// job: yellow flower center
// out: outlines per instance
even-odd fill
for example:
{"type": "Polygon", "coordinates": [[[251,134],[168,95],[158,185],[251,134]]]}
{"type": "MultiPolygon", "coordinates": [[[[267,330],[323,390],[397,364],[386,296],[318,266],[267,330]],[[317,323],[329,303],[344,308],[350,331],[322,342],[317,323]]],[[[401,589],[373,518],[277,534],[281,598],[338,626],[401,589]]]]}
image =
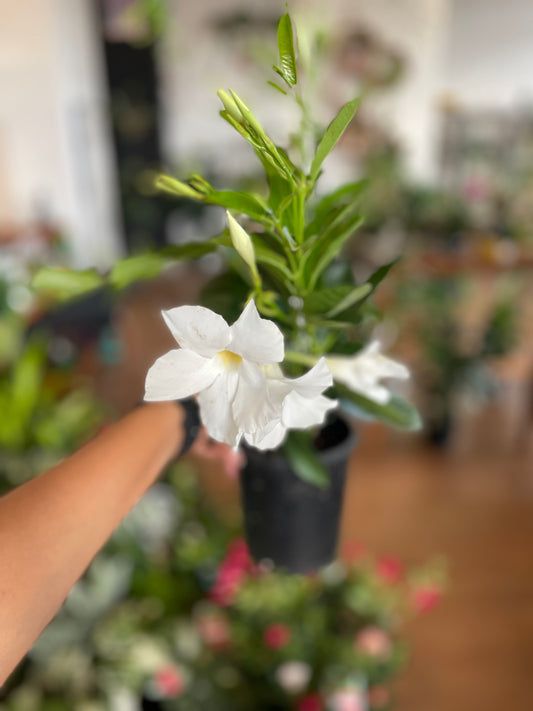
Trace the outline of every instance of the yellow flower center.
{"type": "Polygon", "coordinates": [[[242,362],[242,357],[232,352],[227,350],[223,350],[218,353],[218,355],[221,359],[224,367],[227,368],[235,368],[239,367],[242,362]]]}

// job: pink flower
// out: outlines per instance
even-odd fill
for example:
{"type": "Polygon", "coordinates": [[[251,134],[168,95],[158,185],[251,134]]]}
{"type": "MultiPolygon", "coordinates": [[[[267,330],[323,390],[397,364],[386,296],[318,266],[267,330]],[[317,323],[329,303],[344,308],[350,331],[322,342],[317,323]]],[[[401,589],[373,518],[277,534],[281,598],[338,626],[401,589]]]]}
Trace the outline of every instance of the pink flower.
{"type": "Polygon", "coordinates": [[[176,698],[182,693],[186,685],[183,676],[178,668],[174,666],[169,665],[159,669],[154,676],[154,680],[157,691],[163,698],[176,698]]]}
{"type": "Polygon", "coordinates": [[[247,575],[253,568],[253,563],[250,557],[245,541],[240,538],[231,544],[229,548],[226,556],[219,567],[214,585],[211,591],[211,597],[214,602],[221,606],[229,606],[234,602],[239,590],[247,575]]]}
{"type": "Polygon", "coordinates": [[[371,707],[374,708],[379,709],[387,705],[390,701],[390,692],[388,688],[384,686],[380,685],[375,686],[370,688],[368,692],[368,701],[371,707]]]}
{"type": "Polygon", "coordinates": [[[280,623],[276,623],[271,625],[264,630],[263,636],[263,640],[266,646],[275,650],[285,647],[290,642],[292,635],[290,628],[284,624],[280,623]]]}
{"type": "Polygon", "coordinates": [[[396,557],[381,557],[376,564],[376,574],[383,583],[390,585],[397,583],[401,578],[404,572],[402,563],[396,557]]]}
{"type": "Polygon", "coordinates": [[[197,626],[200,637],[207,646],[217,650],[227,649],[230,645],[231,639],[231,631],[228,623],[226,619],[222,614],[211,613],[201,615],[197,620],[197,626]]]}
{"type": "Polygon", "coordinates": [[[392,643],[388,634],[383,630],[376,626],[368,626],[360,631],[357,635],[354,644],[356,650],[368,656],[376,659],[382,661],[386,660],[390,655],[392,648],[392,643]]]}
{"type": "Polygon", "coordinates": [[[474,177],[466,181],[463,187],[464,194],[467,199],[472,202],[480,201],[486,198],[489,192],[489,186],[486,181],[478,177],[474,177]]]}
{"type": "Polygon", "coordinates": [[[297,707],[297,711],[323,711],[324,707],[323,703],[322,698],[319,694],[308,694],[299,700],[297,707]]]}
{"type": "Polygon", "coordinates": [[[431,610],[440,602],[442,595],[442,591],[436,584],[430,584],[418,587],[413,591],[412,598],[412,605],[416,612],[423,613],[431,610]]]}

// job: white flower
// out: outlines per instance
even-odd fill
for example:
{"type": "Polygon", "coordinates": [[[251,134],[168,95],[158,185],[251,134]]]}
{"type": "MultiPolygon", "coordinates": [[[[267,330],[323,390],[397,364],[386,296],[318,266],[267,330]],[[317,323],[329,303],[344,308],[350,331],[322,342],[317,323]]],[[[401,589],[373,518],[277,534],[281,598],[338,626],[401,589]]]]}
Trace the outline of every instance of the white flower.
{"type": "Polygon", "coordinates": [[[165,321],[181,348],[173,350],[160,357],[148,371],[145,388],[145,400],[150,401],[182,399],[197,393],[202,421],[211,437],[236,447],[243,436],[256,447],[263,449],[277,447],[289,427],[307,427],[322,422],[327,410],[337,404],[321,395],[322,391],[333,383],[331,376],[323,360],[302,377],[294,380],[284,378],[277,364],[283,360],[284,354],[283,334],[273,322],[260,317],[252,299],[248,304],[237,321],[231,326],[218,314],[199,306],[181,306],[162,313],[165,321]]]}
{"type": "Polygon", "coordinates": [[[353,688],[337,691],[328,698],[329,706],[333,711],[367,711],[366,696],[363,691],[358,688],[354,687],[353,688]]]}
{"type": "Polygon", "coordinates": [[[379,383],[379,379],[386,378],[408,379],[409,375],[408,369],[402,364],[381,354],[379,341],[373,341],[365,348],[351,357],[332,355],[326,357],[326,362],[335,380],[345,385],[353,391],[379,404],[385,404],[391,399],[391,393],[387,388],[379,383]]]}
{"type": "Polygon", "coordinates": [[[311,677],[311,668],[307,663],[295,660],[291,660],[280,665],[276,671],[275,676],[280,686],[288,693],[297,694],[304,690],[308,684],[311,677]]]}
{"type": "Polygon", "coordinates": [[[322,423],[327,412],[337,406],[338,401],[327,398],[320,393],[332,385],[333,379],[325,361],[322,357],[315,366],[305,374],[299,378],[291,380],[284,378],[279,366],[271,366],[265,370],[268,374],[267,385],[270,401],[277,404],[278,416],[270,421],[267,425],[259,429],[255,433],[245,435],[248,443],[260,449],[272,449],[277,447],[283,440],[288,429],[299,428],[306,428],[322,423]]]}

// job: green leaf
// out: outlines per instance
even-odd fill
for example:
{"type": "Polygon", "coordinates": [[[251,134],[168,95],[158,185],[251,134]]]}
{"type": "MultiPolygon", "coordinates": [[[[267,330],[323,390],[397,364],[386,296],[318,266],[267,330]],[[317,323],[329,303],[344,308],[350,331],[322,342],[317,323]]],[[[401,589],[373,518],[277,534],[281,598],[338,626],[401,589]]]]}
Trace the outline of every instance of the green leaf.
{"type": "Polygon", "coordinates": [[[212,191],[204,196],[205,202],[213,205],[217,205],[222,207],[246,214],[250,218],[260,222],[264,221],[269,211],[268,205],[258,196],[252,194],[233,191],[212,191]]]}
{"type": "Polygon", "coordinates": [[[355,287],[356,285],[351,264],[345,260],[343,261],[333,261],[322,274],[322,283],[324,288],[344,285],[355,287]]]}
{"type": "Polygon", "coordinates": [[[368,296],[372,290],[372,285],[367,283],[357,287],[356,287],[343,299],[334,307],[325,314],[326,318],[332,318],[345,311],[368,296]]]}
{"type": "Polygon", "coordinates": [[[339,228],[335,234],[325,236],[317,241],[315,255],[317,258],[310,263],[315,263],[310,275],[310,287],[314,288],[319,278],[328,265],[337,257],[345,242],[352,237],[359,227],[363,224],[364,218],[360,215],[356,214],[347,219],[339,228]]]}
{"type": "Polygon", "coordinates": [[[350,215],[346,220],[339,223],[335,220],[326,230],[311,243],[311,248],[302,260],[301,267],[303,270],[304,278],[310,290],[314,289],[321,274],[338,255],[343,245],[354,233],[363,222],[362,216],[358,214],[350,215]]]}
{"type": "Polygon", "coordinates": [[[364,419],[377,420],[396,428],[411,431],[421,430],[422,421],[419,413],[415,406],[399,396],[393,395],[387,404],[381,405],[343,386],[335,384],[336,393],[340,400],[341,406],[350,414],[356,417],[364,419]]]}
{"type": "Polygon", "coordinates": [[[247,214],[251,218],[262,222],[269,210],[268,205],[257,195],[234,191],[216,191],[202,176],[196,175],[190,176],[188,184],[168,176],[158,176],[156,183],[158,188],[174,195],[234,210],[247,214]]]}
{"type": "Polygon", "coordinates": [[[315,207],[315,218],[327,216],[336,205],[342,200],[346,198],[350,199],[348,204],[352,205],[355,199],[359,197],[368,184],[368,180],[364,179],[362,180],[346,184],[332,192],[324,196],[315,207]]]}
{"type": "Polygon", "coordinates": [[[253,236],[253,240],[256,259],[259,264],[265,265],[273,269],[282,279],[290,282],[293,280],[293,276],[287,265],[285,259],[277,252],[260,242],[260,236],[253,236]]]}
{"type": "Polygon", "coordinates": [[[277,33],[278,45],[281,67],[281,71],[279,72],[289,86],[294,86],[297,82],[297,69],[294,44],[293,31],[292,23],[289,14],[285,14],[279,21],[277,33]]]}
{"type": "Polygon", "coordinates": [[[304,299],[304,309],[306,313],[311,314],[329,315],[332,310],[336,309],[338,305],[350,298],[354,291],[358,291],[362,287],[355,287],[348,285],[342,285],[314,291],[304,299]]]}
{"type": "Polygon", "coordinates": [[[200,298],[200,304],[210,309],[223,316],[229,323],[233,323],[240,316],[243,306],[249,297],[250,291],[248,284],[235,272],[228,271],[216,277],[206,284],[201,293],[200,298]]]}
{"type": "Polygon", "coordinates": [[[117,289],[122,289],[138,281],[155,277],[172,261],[169,257],[162,254],[154,253],[145,253],[126,258],[115,263],[111,270],[108,278],[113,287],[117,289]]]}
{"type": "Polygon", "coordinates": [[[284,95],[287,95],[287,93],[284,89],[274,82],[270,81],[267,82],[267,83],[274,88],[284,95]]]}
{"type": "Polygon", "coordinates": [[[43,267],[38,270],[32,280],[32,286],[35,290],[46,292],[61,300],[75,297],[105,285],[105,278],[94,269],[90,269],[79,271],[58,267],[43,267]]]}
{"type": "Polygon", "coordinates": [[[304,299],[304,308],[307,314],[322,314],[326,319],[332,318],[349,310],[361,302],[365,301],[375,290],[378,285],[398,260],[377,269],[365,284],[358,286],[346,284],[313,291],[304,299]]]}
{"type": "Polygon", "coordinates": [[[280,173],[280,171],[272,165],[271,161],[267,160],[259,150],[255,152],[263,165],[265,172],[270,192],[268,202],[273,212],[277,213],[280,205],[285,198],[295,190],[293,186],[284,173],[280,173]]]}
{"type": "Polygon", "coordinates": [[[192,243],[181,245],[173,245],[165,247],[160,254],[166,255],[176,261],[182,259],[196,259],[213,252],[221,245],[230,246],[231,243],[228,235],[227,239],[219,237],[217,237],[205,242],[192,243]]]}
{"type": "Polygon", "coordinates": [[[322,163],[329,154],[339,140],[354,116],[360,100],[356,98],[343,106],[337,115],[329,125],[324,134],[318,146],[311,166],[310,175],[311,180],[316,180],[320,172],[322,163]]]}
{"type": "Polygon", "coordinates": [[[331,208],[328,212],[318,215],[311,221],[307,225],[305,229],[305,243],[309,248],[323,235],[327,233],[333,233],[336,226],[342,222],[350,213],[354,211],[355,206],[351,204],[343,204],[331,208]]]}
{"type": "Polygon", "coordinates": [[[323,463],[319,460],[317,452],[312,444],[310,432],[293,430],[289,434],[285,443],[282,449],[296,475],[304,481],[320,488],[326,488],[329,484],[329,476],[326,468],[323,463]]]}
{"type": "Polygon", "coordinates": [[[284,73],[283,69],[276,65],[273,65],[273,70],[287,83],[288,83],[284,73]]]}
{"type": "Polygon", "coordinates": [[[43,343],[35,340],[29,343],[17,362],[12,372],[10,398],[13,412],[16,416],[23,431],[27,425],[38,402],[41,394],[41,384],[44,372],[45,350],[43,343]]]}
{"type": "Polygon", "coordinates": [[[368,281],[372,286],[374,291],[381,282],[388,274],[393,267],[400,261],[400,256],[391,262],[384,265],[376,270],[370,277],[368,281]]]}

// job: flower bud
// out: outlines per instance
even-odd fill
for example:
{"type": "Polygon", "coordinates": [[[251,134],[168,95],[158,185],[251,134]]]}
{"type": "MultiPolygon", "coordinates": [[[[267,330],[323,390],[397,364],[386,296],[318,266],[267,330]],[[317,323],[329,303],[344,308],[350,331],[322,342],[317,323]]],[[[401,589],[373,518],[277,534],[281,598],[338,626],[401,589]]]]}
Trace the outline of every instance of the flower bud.
{"type": "Polygon", "coordinates": [[[255,252],[251,238],[241,225],[231,215],[227,210],[227,215],[228,225],[233,246],[243,260],[248,266],[252,274],[255,283],[259,283],[259,276],[255,259],[255,252]]]}

